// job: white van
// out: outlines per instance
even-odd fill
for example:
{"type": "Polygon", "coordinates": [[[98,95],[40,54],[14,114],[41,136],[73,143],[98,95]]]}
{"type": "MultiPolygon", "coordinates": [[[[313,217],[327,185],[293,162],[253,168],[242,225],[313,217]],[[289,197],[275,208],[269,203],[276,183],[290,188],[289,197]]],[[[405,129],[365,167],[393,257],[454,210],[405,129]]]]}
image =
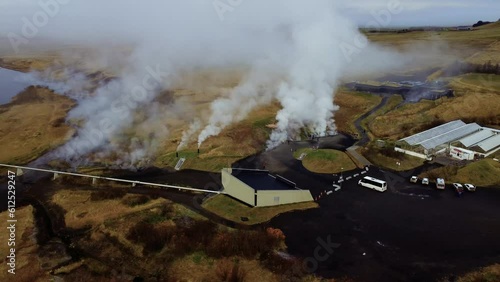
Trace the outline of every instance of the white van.
{"type": "Polygon", "coordinates": [[[366,176],[360,180],[359,180],[358,184],[364,187],[365,187],[376,190],[380,192],[383,192],[387,190],[387,183],[384,181],[371,177],[366,176]]]}
{"type": "Polygon", "coordinates": [[[436,188],[442,190],[446,189],[445,188],[445,180],[442,178],[437,178],[436,183],[436,188]]]}

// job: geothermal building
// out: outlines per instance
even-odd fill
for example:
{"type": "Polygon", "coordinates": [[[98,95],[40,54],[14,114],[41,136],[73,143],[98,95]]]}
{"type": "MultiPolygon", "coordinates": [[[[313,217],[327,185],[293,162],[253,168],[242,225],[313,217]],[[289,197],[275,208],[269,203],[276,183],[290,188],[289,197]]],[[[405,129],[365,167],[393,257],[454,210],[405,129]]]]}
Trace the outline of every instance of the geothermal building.
{"type": "Polygon", "coordinates": [[[313,201],[313,198],[309,190],[303,190],[297,187],[295,183],[284,178],[278,175],[272,175],[266,170],[256,170],[229,168],[224,168],[221,173],[224,192],[228,195],[253,207],[264,207],[313,201]]]}

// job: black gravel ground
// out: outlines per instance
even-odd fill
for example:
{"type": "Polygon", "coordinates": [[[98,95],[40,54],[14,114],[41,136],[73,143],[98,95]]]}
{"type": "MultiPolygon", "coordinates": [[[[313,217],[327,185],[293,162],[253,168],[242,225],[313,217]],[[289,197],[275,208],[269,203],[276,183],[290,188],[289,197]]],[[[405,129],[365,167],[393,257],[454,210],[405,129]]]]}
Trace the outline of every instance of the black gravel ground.
{"type": "Polygon", "coordinates": [[[450,186],[444,191],[435,190],[433,186],[409,183],[409,178],[420,171],[431,168],[429,165],[410,172],[400,173],[385,171],[372,167],[362,175],[360,170],[342,173],[343,178],[353,177],[342,183],[340,191],[334,193],[332,184],[337,182],[340,175],[320,175],[307,172],[302,166],[300,161],[294,160],[290,148],[309,144],[284,144],[275,150],[263,154],[258,158],[254,158],[255,163],[266,162],[270,170],[276,170],[305,189],[310,189],[314,197],[322,196],[319,200],[320,208],[312,210],[284,214],[272,220],[271,225],[282,229],[287,237],[286,242],[290,253],[306,258],[307,269],[327,278],[352,277],[360,281],[437,281],[445,277],[462,274],[480,267],[500,262],[500,188],[480,188],[475,192],[468,192],[459,198],[450,186]],[[388,181],[388,191],[382,193],[358,186],[358,179],[363,176],[371,176],[388,181]],[[333,242],[331,250],[322,248],[322,242],[333,242]],[[328,195],[324,195],[325,191],[333,191],[328,195]]]}

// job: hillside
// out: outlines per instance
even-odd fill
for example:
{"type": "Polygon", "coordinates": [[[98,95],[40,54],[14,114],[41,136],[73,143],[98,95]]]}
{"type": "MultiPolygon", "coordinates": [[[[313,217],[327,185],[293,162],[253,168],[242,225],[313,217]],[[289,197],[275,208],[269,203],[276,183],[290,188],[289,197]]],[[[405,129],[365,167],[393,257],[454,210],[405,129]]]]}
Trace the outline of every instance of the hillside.
{"type": "Polygon", "coordinates": [[[71,135],[73,131],[64,121],[68,111],[76,104],[70,99],[56,94],[49,89],[37,87],[30,87],[15,97],[13,101],[9,104],[0,106],[0,145],[0,163],[24,164],[34,160],[46,152],[64,143],[71,135]]]}
{"type": "MultiPolygon", "coordinates": [[[[472,74],[455,77],[443,77],[442,73],[436,72],[433,76],[449,81],[451,86],[456,92],[457,98],[443,98],[433,102],[425,101],[380,112],[370,117],[366,124],[369,134],[376,138],[389,138],[396,139],[428,126],[435,120],[447,121],[459,118],[478,121],[485,125],[499,127],[498,115],[500,102],[500,87],[497,76],[472,74]]],[[[227,127],[219,136],[208,139],[203,145],[198,156],[195,136],[187,147],[180,152],[180,157],[188,157],[183,169],[194,169],[217,171],[237,160],[256,153],[262,150],[271,130],[268,125],[273,124],[275,115],[280,108],[280,104],[273,103],[254,110],[245,120],[227,127]]],[[[23,144],[29,148],[30,153],[26,155],[10,145],[4,146],[3,160],[21,163],[34,159],[42,153],[64,141],[70,131],[64,124],[56,129],[48,126],[51,131],[38,132],[48,123],[61,122],[70,107],[67,100],[59,96],[57,99],[34,101],[20,105],[13,105],[0,114],[0,125],[6,133],[13,122],[30,112],[27,121],[36,106],[38,112],[32,126],[22,123],[16,125],[23,132],[33,132],[31,137],[12,131],[3,137],[7,144],[23,144]],[[7,142],[7,140],[22,140],[22,142],[7,142]]],[[[500,22],[482,26],[473,31],[412,32],[406,33],[367,33],[368,37],[371,41],[384,45],[399,48],[434,42],[443,42],[450,54],[459,59],[465,59],[470,62],[500,62],[500,22]]],[[[217,76],[208,72],[191,75],[184,81],[193,84],[192,89],[175,89],[169,95],[193,105],[192,111],[209,113],[210,103],[224,92],[238,84],[241,75],[234,71],[217,76]],[[201,86],[205,81],[217,81],[217,85],[206,87],[201,86]]],[[[373,95],[339,90],[334,101],[341,107],[334,117],[339,131],[357,135],[357,130],[353,127],[354,120],[380,103],[381,98],[373,95]]],[[[174,167],[178,159],[175,152],[184,131],[192,121],[187,116],[179,119],[169,119],[164,121],[170,130],[168,136],[161,141],[157,151],[149,163],[162,167],[174,167]]],[[[57,61],[57,57],[53,54],[38,57],[31,54],[26,56],[2,57],[0,63],[6,66],[25,71],[31,68],[42,69],[57,61]]],[[[136,129],[130,128],[125,130],[124,137],[134,136],[136,129]]],[[[107,163],[114,160],[112,156],[109,160],[99,158],[98,163],[107,163]]]]}

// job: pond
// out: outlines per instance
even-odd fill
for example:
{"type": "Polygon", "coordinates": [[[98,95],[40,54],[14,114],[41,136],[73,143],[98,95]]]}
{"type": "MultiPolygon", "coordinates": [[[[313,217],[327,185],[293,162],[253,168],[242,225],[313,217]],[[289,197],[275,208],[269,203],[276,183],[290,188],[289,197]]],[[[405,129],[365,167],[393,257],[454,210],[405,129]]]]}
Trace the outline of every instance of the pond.
{"type": "Polygon", "coordinates": [[[0,105],[3,104],[9,103],[12,98],[23,90],[30,85],[29,84],[28,81],[23,81],[22,77],[26,75],[23,73],[6,69],[0,67],[0,105]]]}

